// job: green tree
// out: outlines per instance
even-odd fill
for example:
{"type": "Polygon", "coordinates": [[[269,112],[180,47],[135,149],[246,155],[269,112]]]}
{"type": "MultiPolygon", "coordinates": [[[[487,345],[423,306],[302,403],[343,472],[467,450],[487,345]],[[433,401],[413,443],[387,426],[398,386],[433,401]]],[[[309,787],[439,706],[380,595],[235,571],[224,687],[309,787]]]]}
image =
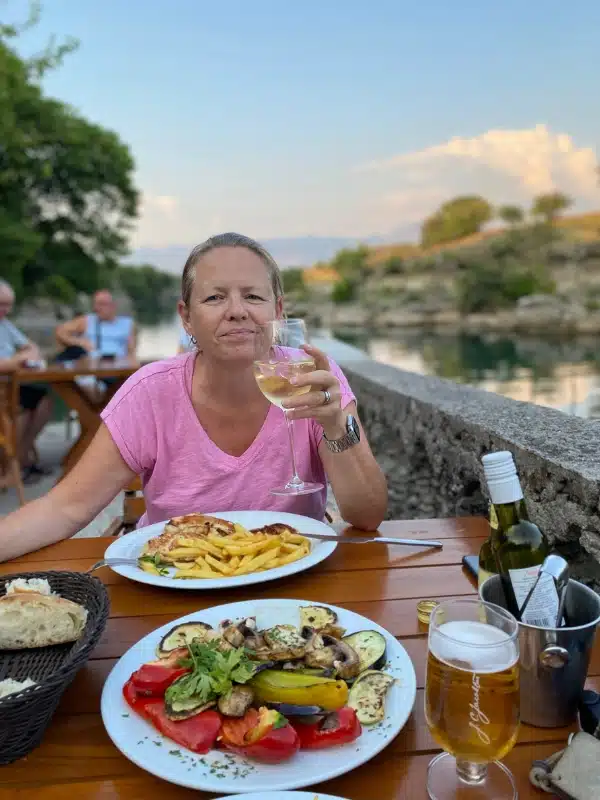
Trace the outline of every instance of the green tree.
{"type": "Polygon", "coordinates": [[[423,222],[421,233],[421,242],[423,247],[427,247],[457,240],[476,233],[492,218],[493,214],[492,206],[485,198],[475,195],[457,197],[443,204],[437,212],[423,222]]]}
{"type": "Polygon", "coordinates": [[[525,212],[520,206],[508,204],[499,207],[496,212],[499,219],[500,219],[508,225],[512,227],[523,223],[525,216],[525,212]]]}
{"type": "Polygon", "coordinates": [[[333,287],[331,294],[331,300],[336,304],[343,304],[352,302],[356,298],[357,288],[356,283],[343,278],[339,279],[333,287]]]}
{"type": "Polygon", "coordinates": [[[459,309],[463,313],[470,313],[486,311],[496,311],[500,309],[514,307],[521,297],[539,293],[554,293],[555,285],[548,275],[545,267],[523,263],[511,259],[501,260],[474,260],[469,267],[461,272],[457,280],[456,291],[459,309]]]}
{"type": "Polygon", "coordinates": [[[564,211],[572,205],[573,201],[568,195],[558,191],[539,195],[534,199],[531,212],[534,217],[543,219],[546,223],[551,224],[560,213],[564,211]]]}
{"type": "Polygon", "coordinates": [[[342,278],[348,281],[358,283],[362,281],[370,271],[368,264],[368,260],[370,253],[369,248],[363,245],[361,245],[354,249],[348,248],[340,250],[334,257],[330,265],[338,274],[342,278]]]}
{"type": "Polygon", "coordinates": [[[118,266],[113,274],[114,279],[112,284],[115,288],[119,288],[127,294],[132,302],[136,318],[142,322],[151,323],[174,313],[179,293],[179,280],[176,276],[159,270],[150,265],[118,266]]]}
{"type": "Polygon", "coordinates": [[[400,256],[395,255],[391,255],[382,263],[381,267],[384,274],[393,275],[403,274],[406,271],[404,261],[400,256]]]}
{"type": "Polygon", "coordinates": [[[294,292],[301,292],[305,289],[304,278],[304,270],[299,267],[289,267],[282,271],[284,293],[288,294],[294,292]]]}
{"type": "Polygon", "coordinates": [[[47,71],[59,65],[64,55],[74,47],[72,42],[57,46],[51,43],[42,54],[28,60],[21,58],[10,43],[25,28],[36,22],[38,5],[25,26],[0,25],[0,261],[2,274],[27,296],[45,294],[50,276],[59,275],[75,290],[89,292],[99,287],[126,251],[127,235],[137,212],[138,197],[133,182],[134,163],[128,148],[116,134],[88,121],[67,105],[44,94],[40,82],[47,71]]]}

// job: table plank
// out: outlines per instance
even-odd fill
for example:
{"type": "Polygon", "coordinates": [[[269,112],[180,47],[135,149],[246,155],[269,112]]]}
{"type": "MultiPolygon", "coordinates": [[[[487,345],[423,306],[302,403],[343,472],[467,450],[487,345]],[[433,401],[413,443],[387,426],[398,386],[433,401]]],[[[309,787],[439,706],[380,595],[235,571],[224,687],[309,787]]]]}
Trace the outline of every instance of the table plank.
{"type": "MultiPolygon", "coordinates": [[[[411,569],[416,567],[445,566],[455,566],[461,564],[463,556],[477,553],[484,539],[475,537],[468,539],[445,539],[443,549],[430,548],[418,550],[412,547],[406,546],[368,544],[364,545],[341,545],[324,561],[312,568],[311,572],[341,572],[357,570],[382,569],[411,569]]],[[[17,571],[43,571],[51,569],[78,571],[86,571],[98,560],[93,555],[75,558],[33,559],[25,561],[13,561],[0,565],[0,574],[17,571]]],[[[103,568],[101,572],[95,573],[107,584],[123,584],[129,581],[107,568],[103,568]]]]}
{"type": "MultiPolygon", "coordinates": [[[[326,572],[338,572],[352,570],[375,569],[402,569],[426,566],[456,565],[461,563],[463,556],[478,553],[485,537],[443,539],[443,549],[429,548],[417,548],[410,546],[370,544],[364,545],[340,545],[333,554],[313,569],[326,572]]],[[[54,569],[64,569],[83,572],[104,556],[104,550],[98,555],[97,547],[90,546],[91,539],[80,539],[72,542],[83,542],[87,544],[73,549],[65,547],[70,542],[61,542],[56,552],[53,548],[47,548],[19,559],[8,562],[26,571],[54,569]]],[[[107,570],[102,573],[102,581],[115,583],[117,576],[111,571],[107,570]]],[[[115,540],[103,538],[108,545],[115,540]]],[[[2,569],[6,569],[8,565],[2,565],[2,569]]]]}
{"type": "MultiPolygon", "coordinates": [[[[484,517],[466,517],[461,518],[384,521],[378,530],[381,535],[401,538],[434,539],[480,539],[488,536],[488,524],[484,517]]],[[[95,537],[93,538],[69,539],[16,558],[11,561],[16,564],[47,561],[60,562],[66,559],[70,560],[87,558],[98,560],[102,557],[107,547],[114,541],[114,537],[95,537]]],[[[364,535],[364,531],[359,531],[342,523],[333,526],[338,533],[344,532],[348,535],[364,535]]],[[[477,546],[474,542],[472,552],[477,552],[477,546]]]]}
{"type": "MultiPolygon", "coordinates": [[[[187,791],[158,780],[153,779],[121,755],[111,743],[97,715],[82,715],[74,718],[56,717],[49,729],[44,743],[26,759],[11,765],[9,778],[2,781],[7,791],[14,792],[18,786],[25,787],[32,794],[22,796],[45,798],[61,796],[47,793],[53,785],[62,784],[63,792],[73,793],[74,787],[79,783],[97,787],[108,779],[124,785],[132,781],[143,791],[156,782],[155,794],[144,795],[150,797],[168,794],[169,798],[178,796],[177,792],[187,791]]],[[[405,729],[385,750],[366,764],[341,777],[315,787],[313,791],[332,792],[356,800],[373,800],[373,775],[377,774],[378,800],[386,798],[425,798],[424,787],[427,766],[437,748],[425,753],[409,752],[411,731],[405,729]]],[[[562,748],[565,742],[560,740],[541,744],[518,744],[504,761],[517,774],[521,788],[527,786],[529,770],[533,759],[546,757],[562,748]]],[[[194,792],[194,797],[205,798],[216,796],[209,793],[194,792]]],[[[72,796],[83,797],[87,795],[78,794],[72,796]]]]}
{"type": "MultiPolygon", "coordinates": [[[[173,612],[152,614],[144,609],[145,615],[137,617],[113,616],[108,622],[102,637],[94,652],[94,658],[109,658],[119,657],[127,649],[148,633],[157,628],[182,616],[173,612]]],[[[397,638],[423,635],[427,633],[427,627],[418,621],[416,613],[416,602],[413,598],[405,600],[377,601],[366,602],[360,601],[345,604],[344,607],[368,618],[385,628],[397,638]]],[[[190,609],[190,613],[211,606],[196,600],[190,609]]],[[[451,599],[451,596],[438,596],[438,600],[451,599]]]]}

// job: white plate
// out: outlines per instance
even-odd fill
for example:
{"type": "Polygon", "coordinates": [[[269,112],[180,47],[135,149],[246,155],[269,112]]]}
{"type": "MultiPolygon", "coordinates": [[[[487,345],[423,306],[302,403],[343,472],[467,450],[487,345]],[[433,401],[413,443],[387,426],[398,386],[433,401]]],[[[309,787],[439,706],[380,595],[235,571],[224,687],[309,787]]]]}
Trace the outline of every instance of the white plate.
{"type": "Polygon", "coordinates": [[[388,665],[385,670],[399,680],[390,688],[386,701],[386,717],[379,725],[363,729],[361,737],[355,742],[325,750],[299,752],[289,761],[274,765],[246,761],[240,757],[214,750],[202,758],[158,734],[153,727],[128,707],[122,695],[123,685],[141,664],[155,658],[155,649],[161,638],[176,624],[194,620],[203,621],[215,627],[223,620],[255,616],[260,629],[279,624],[299,624],[299,607],[312,604],[307,601],[264,599],[229,604],[198,611],[175,620],[150,633],[126,652],[113,668],[103,688],[101,703],[101,715],[108,734],[117,748],[134,763],[152,774],[178,785],[209,792],[226,793],[261,793],[301,788],[323,782],[346,773],[371,759],[391,742],[402,729],[413,707],[416,694],[416,678],[411,660],[401,644],[384,629],[359,614],[334,606],[330,606],[337,614],[341,625],[350,633],[367,629],[376,630],[386,638],[388,665]]]}
{"type": "MultiPolygon", "coordinates": [[[[282,791],[282,792],[253,793],[244,795],[245,800],[348,800],[338,796],[334,796],[327,794],[311,792],[282,791]]],[[[237,794],[220,798],[220,800],[234,800],[242,795],[237,794]]]]}
{"type": "MultiPolygon", "coordinates": [[[[337,543],[315,540],[311,540],[311,552],[305,557],[289,564],[269,570],[239,576],[203,579],[177,579],[170,577],[150,574],[137,567],[124,565],[111,567],[116,573],[135,581],[156,586],[181,589],[213,589],[230,588],[265,582],[301,572],[319,563],[329,556],[337,547],[337,543]]],[[[253,529],[277,523],[286,523],[303,533],[319,533],[335,537],[335,531],[328,525],[312,518],[280,512],[246,511],[235,512],[212,512],[207,516],[213,516],[240,524],[248,529],[253,529]]],[[[145,527],[116,539],[107,549],[104,558],[138,558],[141,553],[142,547],[148,540],[162,533],[166,522],[162,522],[145,527]]]]}

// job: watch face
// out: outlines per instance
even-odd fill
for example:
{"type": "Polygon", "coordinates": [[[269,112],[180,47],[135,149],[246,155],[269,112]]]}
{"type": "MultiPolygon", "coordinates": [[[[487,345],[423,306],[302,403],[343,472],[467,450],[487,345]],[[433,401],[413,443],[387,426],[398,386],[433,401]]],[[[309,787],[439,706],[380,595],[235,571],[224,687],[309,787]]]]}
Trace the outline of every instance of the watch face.
{"type": "Polygon", "coordinates": [[[356,420],[352,415],[348,415],[346,422],[346,427],[348,432],[355,436],[357,440],[360,440],[360,429],[356,420]]]}

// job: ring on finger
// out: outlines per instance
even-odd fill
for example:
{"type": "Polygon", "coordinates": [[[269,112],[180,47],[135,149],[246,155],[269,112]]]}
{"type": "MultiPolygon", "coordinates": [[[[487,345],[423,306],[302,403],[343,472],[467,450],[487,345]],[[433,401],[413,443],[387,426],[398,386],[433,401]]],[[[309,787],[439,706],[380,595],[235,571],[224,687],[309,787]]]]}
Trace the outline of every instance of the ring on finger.
{"type": "Polygon", "coordinates": [[[323,401],[323,405],[328,405],[331,401],[331,395],[329,391],[325,389],[324,391],[323,389],[323,397],[324,395],[323,401]]]}

